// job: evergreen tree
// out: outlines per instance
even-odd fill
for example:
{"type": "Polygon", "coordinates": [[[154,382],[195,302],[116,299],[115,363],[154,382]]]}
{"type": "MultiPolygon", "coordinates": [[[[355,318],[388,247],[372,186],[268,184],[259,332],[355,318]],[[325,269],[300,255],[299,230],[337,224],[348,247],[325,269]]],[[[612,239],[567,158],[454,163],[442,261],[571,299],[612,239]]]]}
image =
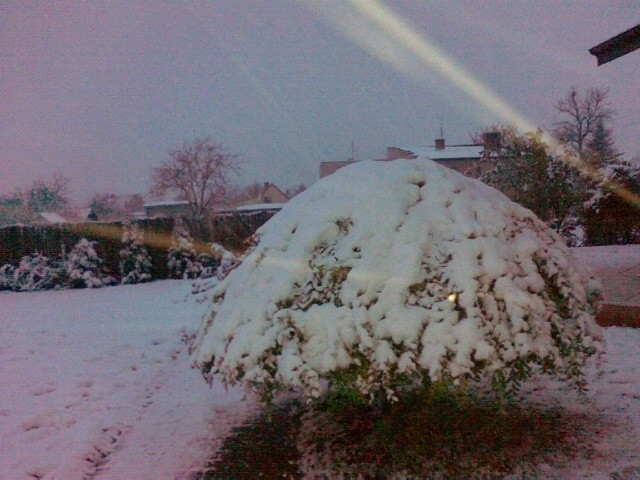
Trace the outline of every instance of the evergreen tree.
{"type": "Polygon", "coordinates": [[[126,284],[132,284],[146,282],[152,280],[152,265],[151,258],[143,243],[144,239],[144,234],[136,225],[132,224],[124,228],[122,237],[122,241],[124,248],[119,252],[120,258],[119,268],[121,277],[121,283],[126,284]]]}
{"type": "Polygon", "coordinates": [[[95,248],[97,242],[82,238],[74,247],[67,257],[63,255],[62,264],[67,281],[67,286],[71,288],[99,288],[113,283],[114,279],[107,275],[103,274],[101,270],[103,262],[96,253],[95,248]]]}
{"type": "Polygon", "coordinates": [[[575,225],[580,223],[581,209],[586,186],[578,171],[566,162],[549,154],[546,145],[542,140],[542,131],[521,135],[514,127],[500,127],[502,148],[494,169],[484,174],[480,179],[484,182],[501,191],[512,200],[531,210],[554,230],[570,237],[572,229],[567,228],[569,224],[575,225]]]}
{"type": "Polygon", "coordinates": [[[194,279],[199,277],[203,268],[193,243],[193,239],[182,222],[178,222],[173,232],[171,245],[168,253],[167,260],[168,274],[170,278],[194,279]]]}
{"type": "Polygon", "coordinates": [[[603,119],[599,119],[597,123],[592,136],[587,146],[586,155],[586,159],[594,168],[599,169],[605,167],[609,164],[618,161],[622,154],[616,149],[611,129],[606,127],[603,119]]]}

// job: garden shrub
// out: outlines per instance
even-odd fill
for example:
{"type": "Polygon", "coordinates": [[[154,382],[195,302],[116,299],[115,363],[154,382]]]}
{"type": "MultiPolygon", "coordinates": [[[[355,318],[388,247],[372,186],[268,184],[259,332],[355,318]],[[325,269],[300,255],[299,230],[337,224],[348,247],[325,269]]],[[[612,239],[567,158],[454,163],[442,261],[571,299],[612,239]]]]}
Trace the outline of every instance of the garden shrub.
{"type": "Polygon", "coordinates": [[[121,283],[126,284],[133,284],[152,281],[152,264],[150,255],[144,245],[144,233],[135,225],[131,224],[123,229],[122,242],[124,247],[120,252],[120,258],[119,269],[121,277],[121,283]]]}
{"type": "Polygon", "coordinates": [[[101,271],[103,262],[98,256],[95,250],[96,242],[82,238],[73,248],[67,256],[63,254],[63,258],[61,262],[62,272],[65,278],[65,286],[72,288],[98,288],[115,283],[115,279],[101,271]]]}
{"type": "Polygon", "coordinates": [[[561,237],[528,210],[511,201],[497,190],[426,159],[389,162],[358,162],[322,180],[292,200],[257,232],[260,241],[240,265],[214,288],[212,309],[203,321],[192,347],[193,357],[208,378],[218,374],[225,384],[248,384],[267,401],[279,390],[297,390],[308,400],[337,393],[356,402],[394,402],[435,382],[456,385],[484,378],[491,381],[495,392],[501,396],[513,391],[535,371],[551,374],[584,389],[583,366],[588,357],[602,351],[601,333],[594,320],[600,294],[598,284],[575,261],[561,237]]]}
{"type": "Polygon", "coordinates": [[[183,224],[180,222],[177,222],[173,232],[171,245],[168,252],[167,259],[168,278],[194,279],[199,277],[202,271],[203,267],[193,243],[193,239],[183,224]]]}

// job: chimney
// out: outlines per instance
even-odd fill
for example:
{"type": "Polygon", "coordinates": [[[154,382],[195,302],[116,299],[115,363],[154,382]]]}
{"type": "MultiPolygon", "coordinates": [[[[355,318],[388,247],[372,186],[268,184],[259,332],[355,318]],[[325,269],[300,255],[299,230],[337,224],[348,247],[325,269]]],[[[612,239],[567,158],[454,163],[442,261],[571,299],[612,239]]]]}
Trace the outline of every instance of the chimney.
{"type": "Polygon", "coordinates": [[[436,150],[444,150],[445,148],[445,139],[443,138],[439,138],[435,139],[435,146],[436,150]]]}
{"type": "Polygon", "coordinates": [[[266,191],[269,187],[270,185],[270,182],[264,182],[264,188],[263,186],[264,190],[262,191],[266,191]]]}

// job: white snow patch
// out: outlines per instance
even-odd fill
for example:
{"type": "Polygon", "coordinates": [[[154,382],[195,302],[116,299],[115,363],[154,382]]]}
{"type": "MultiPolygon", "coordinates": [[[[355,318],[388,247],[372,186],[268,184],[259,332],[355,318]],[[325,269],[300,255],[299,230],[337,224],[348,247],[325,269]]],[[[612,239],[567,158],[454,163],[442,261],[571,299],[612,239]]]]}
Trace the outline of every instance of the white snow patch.
{"type": "Polygon", "coordinates": [[[243,401],[243,393],[236,389],[225,391],[219,383],[210,388],[197,370],[192,369],[182,337],[195,329],[206,307],[189,297],[190,281],[160,281],[146,284],[95,289],[18,293],[0,292],[0,478],[9,480],[34,478],[59,479],[101,478],[116,479],[188,478],[189,471],[201,469],[227,433],[255,408],[255,403],[243,401]]]}

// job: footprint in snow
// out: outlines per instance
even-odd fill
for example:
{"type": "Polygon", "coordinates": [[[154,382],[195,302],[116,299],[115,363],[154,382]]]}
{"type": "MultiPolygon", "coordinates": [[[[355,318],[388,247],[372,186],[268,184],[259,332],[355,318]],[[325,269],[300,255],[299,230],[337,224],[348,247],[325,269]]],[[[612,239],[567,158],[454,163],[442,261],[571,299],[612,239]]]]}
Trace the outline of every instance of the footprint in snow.
{"type": "Polygon", "coordinates": [[[46,388],[42,388],[32,391],[31,394],[32,396],[36,396],[36,397],[49,394],[57,390],[53,387],[44,387],[46,388]]]}

